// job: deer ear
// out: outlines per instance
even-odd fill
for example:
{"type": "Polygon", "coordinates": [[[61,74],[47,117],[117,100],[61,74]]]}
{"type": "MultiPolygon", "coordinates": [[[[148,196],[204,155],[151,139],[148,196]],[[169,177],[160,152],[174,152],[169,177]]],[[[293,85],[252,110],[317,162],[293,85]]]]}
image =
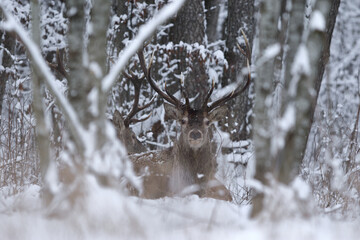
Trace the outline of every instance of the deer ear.
{"type": "Polygon", "coordinates": [[[177,120],[181,119],[182,113],[179,109],[172,105],[167,103],[164,103],[164,107],[166,116],[167,117],[170,119],[173,119],[177,120]]]}
{"type": "Polygon", "coordinates": [[[114,125],[118,128],[123,129],[125,128],[124,121],[124,120],[121,115],[119,111],[118,110],[114,110],[116,111],[114,112],[112,121],[114,125]]]}
{"type": "Polygon", "coordinates": [[[209,120],[213,122],[218,121],[224,119],[227,114],[228,110],[228,107],[226,105],[222,105],[224,106],[218,107],[216,108],[211,111],[208,115],[209,120]]]}

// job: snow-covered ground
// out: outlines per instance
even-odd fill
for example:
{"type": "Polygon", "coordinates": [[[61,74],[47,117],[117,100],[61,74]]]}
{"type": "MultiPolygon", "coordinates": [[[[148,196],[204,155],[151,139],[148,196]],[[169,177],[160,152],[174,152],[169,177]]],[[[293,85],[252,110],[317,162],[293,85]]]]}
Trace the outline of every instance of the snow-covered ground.
{"type": "Polygon", "coordinates": [[[201,199],[196,196],[190,196],[183,198],[167,198],[155,200],[148,200],[124,196],[115,190],[98,186],[95,181],[89,180],[88,195],[72,211],[65,214],[59,212],[56,217],[50,215],[41,207],[40,194],[40,187],[35,185],[30,186],[20,194],[4,199],[4,191],[0,197],[0,238],[4,240],[23,239],[153,239],[159,240],[164,239],[235,239],[258,240],[268,239],[305,240],[317,239],[336,240],[341,239],[352,240],[359,239],[358,228],[360,224],[359,219],[346,220],[333,218],[329,215],[315,214],[309,218],[287,218],[281,221],[273,221],[262,219],[253,220],[249,218],[250,206],[240,206],[232,203],[211,199],[201,199]]]}

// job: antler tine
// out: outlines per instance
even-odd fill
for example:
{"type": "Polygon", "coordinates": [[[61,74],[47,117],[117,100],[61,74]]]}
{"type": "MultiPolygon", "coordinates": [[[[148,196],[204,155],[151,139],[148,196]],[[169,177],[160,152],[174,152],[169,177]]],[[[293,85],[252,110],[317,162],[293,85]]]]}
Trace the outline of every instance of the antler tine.
{"type": "MultiPolygon", "coordinates": [[[[182,104],[181,101],[172,96],[167,93],[164,93],[157,85],[153,80],[151,77],[150,71],[150,67],[146,67],[146,65],[144,55],[142,51],[138,51],[138,55],[141,67],[145,75],[145,77],[149,83],[152,88],[163,98],[167,101],[175,106],[179,106],[182,104]]],[[[151,65],[152,64],[148,65],[151,66],[151,65]]]]}
{"type": "Polygon", "coordinates": [[[212,95],[215,85],[214,78],[212,81],[212,85],[209,91],[208,92],[208,93],[204,101],[203,108],[204,109],[206,110],[207,109],[207,105],[211,95],[212,95]]]}
{"type": "Polygon", "coordinates": [[[68,79],[68,74],[63,63],[63,56],[62,58],[63,52],[59,52],[61,51],[58,49],[56,51],[56,59],[57,63],[55,64],[49,63],[48,61],[48,65],[53,69],[60,73],[61,75],[67,79],[68,79]]]}
{"type": "Polygon", "coordinates": [[[147,116],[140,119],[136,119],[134,118],[130,119],[130,122],[128,123],[136,123],[145,121],[151,117],[152,116],[152,112],[147,115],[147,116]]]}
{"type": "Polygon", "coordinates": [[[228,101],[238,96],[248,88],[250,84],[251,80],[251,71],[250,67],[251,61],[251,51],[250,46],[248,40],[245,35],[245,33],[241,30],[243,36],[245,41],[246,46],[246,50],[245,55],[243,49],[240,50],[242,54],[244,54],[246,58],[246,60],[248,71],[247,81],[243,87],[240,86],[243,84],[240,84],[231,92],[216,101],[212,103],[211,103],[209,107],[207,107],[207,111],[209,112],[215,108],[220,106],[224,104],[228,101]]]}
{"type": "Polygon", "coordinates": [[[241,28],[241,32],[244,38],[246,47],[246,55],[245,55],[247,59],[247,66],[250,67],[251,63],[251,49],[247,38],[243,30],[241,28]]]}
{"type": "Polygon", "coordinates": [[[186,109],[190,109],[190,102],[188,97],[183,87],[184,82],[183,78],[184,79],[182,74],[181,73],[180,86],[180,90],[182,95],[185,99],[185,105],[186,109]]]}
{"type": "Polygon", "coordinates": [[[133,116],[140,111],[138,107],[139,100],[140,94],[141,81],[136,81],[136,76],[130,76],[125,73],[124,72],[124,76],[125,76],[133,83],[134,87],[135,94],[134,97],[133,105],[130,111],[125,118],[124,121],[125,126],[128,127],[130,123],[133,116]]]}
{"type": "Polygon", "coordinates": [[[139,112],[150,106],[154,101],[156,97],[155,95],[147,104],[146,104],[142,106],[138,106],[139,102],[140,95],[142,82],[144,78],[144,75],[140,78],[134,73],[130,70],[129,69],[130,74],[129,74],[124,71],[123,74],[127,79],[131,81],[134,86],[135,96],[134,94],[134,99],[132,107],[130,111],[125,118],[124,121],[125,126],[127,127],[131,124],[129,123],[134,123],[144,121],[148,119],[151,115],[141,119],[134,119],[133,117],[139,112]]]}
{"type": "Polygon", "coordinates": [[[179,101],[178,100],[174,95],[173,97],[173,93],[172,95],[168,90],[167,85],[165,82],[165,87],[164,88],[167,95],[175,102],[179,101]]]}
{"type": "Polygon", "coordinates": [[[155,100],[157,96],[157,94],[155,94],[149,102],[142,106],[139,106],[138,109],[140,111],[145,109],[151,105],[155,100]]]}
{"type": "Polygon", "coordinates": [[[57,65],[58,63],[57,67],[58,71],[66,78],[68,78],[68,74],[63,63],[63,52],[61,52],[61,54],[59,49],[57,49],[56,53],[57,65]]]}

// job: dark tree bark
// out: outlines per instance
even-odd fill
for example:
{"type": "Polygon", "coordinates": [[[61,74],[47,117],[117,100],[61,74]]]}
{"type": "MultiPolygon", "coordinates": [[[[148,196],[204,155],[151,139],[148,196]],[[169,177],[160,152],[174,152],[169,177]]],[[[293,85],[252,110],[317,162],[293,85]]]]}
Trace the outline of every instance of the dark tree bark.
{"type": "MultiPolygon", "coordinates": [[[[200,45],[205,45],[205,18],[203,0],[187,0],[183,7],[179,12],[174,22],[174,26],[170,34],[170,40],[176,44],[181,42],[191,44],[197,43],[200,45]]],[[[197,96],[193,103],[193,107],[197,109],[201,107],[207,92],[208,86],[208,77],[204,61],[197,52],[193,52],[191,60],[193,60],[190,64],[191,69],[185,80],[185,90],[189,98],[197,96]]],[[[186,71],[188,65],[187,62],[187,58],[191,57],[187,54],[186,50],[178,49],[178,55],[180,59],[179,70],[178,68],[179,73],[186,71]]]]}
{"type": "Polygon", "coordinates": [[[111,42],[112,48],[110,54],[110,56],[118,55],[120,52],[125,46],[123,42],[125,34],[127,34],[128,30],[126,26],[126,20],[121,17],[123,16],[127,16],[128,14],[128,8],[125,4],[126,2],[122,0],[112,0],[112,5],[111,9],[112,11],[112,15],[119,17],[119,22],[116,23],[116,27],[113,38],[111,42]]]}
{"type": "Polygon", "coordinates": [[[206,16],[206,29],[207,41],[210,43],[219,40],[219,35],[217,27],[218,27],[218,23],[220,10],[220,6],[221,0],[205,0],[206,16]]]}
{"type": "Polygon", "coordinates": [[[321,85],[325,69],[326,66],[329,60],[330,54],[330,48],[332,36],[336,21],[336,19],[338,12],[340,4],[340,0],[331,0],[331,6],[329,14],[327,18],[326,34],[325,35],[324,44],[319,62],[319,68],[318,77],[315,83],[316,98],[315,99],[312,105],[311,116],[313,121],[314,116],[315,108],[321,85]]]}
{"type": "MultiPolygon", "coordinates": [[[[12,80],[14,78],[13,77],[10,71],[10,67],[13,66],[14,62],[11,55],[15,52],[16,43],[16,39],[8,33],[0,31],[0,33],[1,47],[4,49],[0,49],[1,52],[2,50],[2,58],[1,60],[3,68],[0,72],[0,116],[1,116],[2,115],[3,105],[4,96],[7,82],[12,80]]],[[[0,13],[0,22],[2,19],[2,17],[0,13]]],[[[0,125],[2,120],[0,117],[0,118],[0,125]]]]}
{"type": "MultiPolygon", "coordinates": [[[[255,30],[254,7],[254,0],[228,0],[228,15],[226,29],[227,34],[226,43],[227,50],[224,54],[229,65],[227,70],[224,74],[222,81],[222,85],[225,86],[231,83],[239,82],[247,77],[243,78],[242,70],[246,65],[246,57],[242,55],[238,49],[237,44],[244,48],[246,44],[238,43],[242,36],[241,30],[243,30],[249,42],[250,46],[252,46],[255,30]]],[[[250,88],[246,89],[240,96],[230,102],[231,110],[231,114],[229,114],[228,125],[228,132],[232,132],[231,136],[232,140],[236,141],[250,138],[250,130],[247,128],[250,123],[250,119],[248,113],[252,106],[251,100],[249,97],[250,88]]]]}
{"type": "Polygon", "coordinates": [[[84,100],[90,91],[92,86],[90,83],[90,79],[87,78],[88,75],[83,62],[83,55],[85,48],[83,38],[84,40],[85,24],[85,13],[84,9],[85,5],[85,0],[67,0],[67,14],[69,19],[68,40],[68,47],[69,45],[68,56],[69,78],[68,80],[69,92],[68,96],[70,101],[74,107],[75,111],[79,114],[79,118],[82,123],[88,122],[85,125],[86,127],[92,117],[88,115],[88,111],[89,106],[86,100],[84,100]]]}

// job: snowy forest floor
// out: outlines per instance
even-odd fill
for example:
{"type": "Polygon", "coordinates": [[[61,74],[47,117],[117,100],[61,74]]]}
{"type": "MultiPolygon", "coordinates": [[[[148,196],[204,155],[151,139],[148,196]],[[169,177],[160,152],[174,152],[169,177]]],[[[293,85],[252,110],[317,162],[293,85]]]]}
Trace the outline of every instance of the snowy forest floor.
{"type": "MultiPolygon", "coordinates": [[[[63,216],[51,217],[42,207],[40,196],[40,187],[36,185],[31,185],[21,193],[7,198],[0,197],[0,233],[1,239],[133,239],[242,239],[252,240],[273,239],[279,240],[284,239],[289,240],[302,239],[321,239],[334,240],[341,239],[352,240],[359,239],[358,228],[360,224],[359,218],[353,219],[345,219],[340,216],[314,213],[310,218],[287,217],[279,221],[262,218],[254,220],[249,218],[250,206],[243,206],[232,203],[211,199],[201,199],[196,196],[190,196],[183,198],[166,198],[155,200],[148,200],[131,197],[125,197],[115,190],[98,186],[95,181],[90,181],[87,195],[76,207],[63,216]]],[[[4,196],[3,192],[0,196],[4,196]]]]}

